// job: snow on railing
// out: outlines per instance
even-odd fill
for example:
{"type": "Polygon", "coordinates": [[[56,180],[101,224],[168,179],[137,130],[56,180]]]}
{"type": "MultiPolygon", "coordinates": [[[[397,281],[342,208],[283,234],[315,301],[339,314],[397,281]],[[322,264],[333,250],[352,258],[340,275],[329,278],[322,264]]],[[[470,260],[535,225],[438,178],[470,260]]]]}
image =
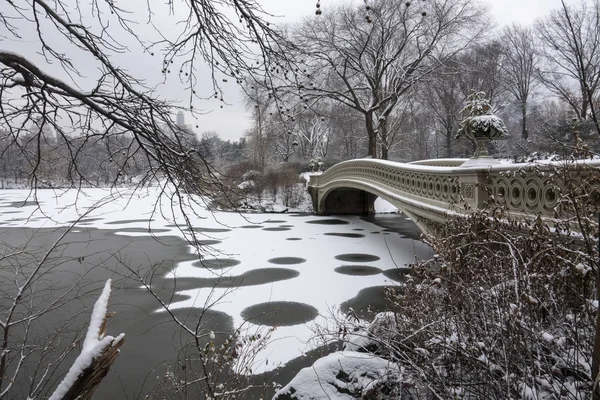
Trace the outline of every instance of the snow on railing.
{"type": "MultiPolygon", "coordinates": [[[[440,208],[466,211],[470,209],[481,209],[492,204],[503,205],[510,214],[521,216],[538,216],[553,218],[565,177],[558,176],[554,171],[568,169],[571,179],[584,179],[593,174],[598,175],[600,170],[600,160],[556,161],[519,164],[503,163],[493,160],[487,166],[484,162],[476,165],[462,166],[466,159],[452,159],[426,160],[410,163],[402,163],[373,159],[358,159],[342,162],[333,166],[319,176],[311,176],[309,186],[318,191],[318,208],[323,202],[323,198],[334,189],[347,186],[360,187],[377,195],[386,194],[388,201],[395,200],[400,209],[408,198],[412,204],[416,201],[420,202],[424,208],[440,208]]],[[[427,217],[425,210],[421,217],[427,217]]]]}

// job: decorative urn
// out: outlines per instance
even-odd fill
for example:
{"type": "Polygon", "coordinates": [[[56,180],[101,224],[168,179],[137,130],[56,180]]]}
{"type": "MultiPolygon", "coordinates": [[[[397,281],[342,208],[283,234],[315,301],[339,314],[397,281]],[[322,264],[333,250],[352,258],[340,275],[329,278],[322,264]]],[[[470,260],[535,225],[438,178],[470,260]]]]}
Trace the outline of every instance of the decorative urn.
{"type": "Polygon", "coordinates": [[[462,120],[458,131],[456,135],[456,139],[467,139],[473,142],[476,147],[475,152],[472,158],[491,158],[487,148],[489,141],[494,140],[507,139],[509,136],[506,127],[501,119],[492,113],[490,103],[485,97],[485,93],[481,92],[473,92],[467,99],[467,105],[461,112],[470,114],[462,120]]]}

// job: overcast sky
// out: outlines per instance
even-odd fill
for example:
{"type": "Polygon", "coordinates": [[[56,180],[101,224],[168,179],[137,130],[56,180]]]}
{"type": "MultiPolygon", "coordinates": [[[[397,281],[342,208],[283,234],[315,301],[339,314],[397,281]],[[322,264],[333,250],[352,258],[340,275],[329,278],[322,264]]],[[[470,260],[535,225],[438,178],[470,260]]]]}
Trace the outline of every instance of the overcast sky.
{"type": "MultiPolygon", "coordinates": [[[[218,99],[194,103],[194,109],[205,109],[208,113],[196,119],[186,114],[186,123],[200,135],[204,132],[214,131],[223,139],[238,140],[252,123],[244,108],[239,89],[231,79],[223,88],[227,104],[221,109],[218,99]]],[[[130,50],[119,54],[118,64],[134,76],[145,78],[148,85],[153,86],[164,82],[157,88],[160,94],[170,100],[177,101],[183,106],[189,105],[189,94],[176,76],[168,78],[165,82],[161,73],[162,65],[160,58],[152,58],[148,51],[130,50]]],[[[516,22],[527,25],[552,10],[561,6],[561,0],[480,0],[489,5],[491,14],[499,26],[516,22]]],[[[5,35],[0,30],[0,48],[23,54],[35,61],[47,72],[58,76],[62,75],[57,63],[49,64],[39,55],[40,41],[36,34],[35,26],[28,26],[25,22],[19,31],[20,37],[5,35]]],[[[297,22],[310,15],[314,15],[316,0],[257,0],[262,4],[265,11],[275,16],[275,22],[280,25],[297,22]]],[[[93,84],[98,73],[94,60],[90,60],[88,55],[79,55],[68,49],[68,41],[64,51],[68,51],[82,76],[75,78],[75,83],[85,91],[87,83],[93,84]]],[[[152,32],[146,29],[146,0],[128,0],[125,4],[139,17],[142,23],[138,25],[140,35],[148,41],[152,41],[152,32]]],[[[168,10],[160,10],[161,2],[150,2],[156,14],[153,20],[158,25],[162,32],[178,31],[172,25],[174,19],[166,17],[168,10]]],[[[60,35],[52,34],[50,29],[45,29],[44,38],[62,51],[61,44],[66,40],[60,35]]],[[[353,2],[359,5],[364,0],[321,0],[321,8],[326,15],[329,6],[339,2],[353,2]]],[[[127,36],[119,37],[119,42],[129,47],[127,36]]],[[[210,91],[209,79],[207,71],[207,83],[200,84],[210,91]]],[[[566,0],[568,5],[580,0],[566,0]]],[[[83,10],[84,17],[88,10],[83,10]]],[[[130,49],[136,49],[133,44],[130,49]]]]}
{"type": "MultiPolygon", "coordinates": [[[[560,0],[487,0],[482,2],[489,5],[491,13],[499,25],[510,24],[514,22],[524,24],[531,24],[534,20],[547,14],[549,10],[560,7],[560,0]]],[[[201,117],[198,122],[200,127],[196,130],[198,134],[207,131],[216,131],[222,139],[236,140],[242,136],[251,123],[249,117],[240,101],[223,109],[217,108],[208,115],[201,117]]],[[[288,22],[295,22],[314,13],[316,0],[260,0],[265,10],[275,15],[281,16],[281,21],[288,22]]],[[[335,3],[335,0],[321,0],[322,9],[325,13],[327,5],[335,3]]],[[[573,3],[577,0],[567,0],[567,4],[573,3]]]]}

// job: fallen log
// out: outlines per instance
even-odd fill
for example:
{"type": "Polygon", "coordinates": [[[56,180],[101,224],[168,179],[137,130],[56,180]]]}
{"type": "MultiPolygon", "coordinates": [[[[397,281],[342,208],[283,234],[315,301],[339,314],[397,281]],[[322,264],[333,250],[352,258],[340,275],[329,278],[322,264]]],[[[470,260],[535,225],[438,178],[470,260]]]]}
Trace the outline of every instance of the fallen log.
{"type": "Polygon", "coordinates": [[[124,334],[114,337],[106,335],[107,320],[115,314],[107,312],[108,302],[111,290],[111,280],[109,279],[105,285],[103,291],[95,304],[80,355],[76,359],[66,375],[57,387],[49,400],[90,400],[98,386],[107,373],[119,354],[120,348],[124,342],[124,334]]]}

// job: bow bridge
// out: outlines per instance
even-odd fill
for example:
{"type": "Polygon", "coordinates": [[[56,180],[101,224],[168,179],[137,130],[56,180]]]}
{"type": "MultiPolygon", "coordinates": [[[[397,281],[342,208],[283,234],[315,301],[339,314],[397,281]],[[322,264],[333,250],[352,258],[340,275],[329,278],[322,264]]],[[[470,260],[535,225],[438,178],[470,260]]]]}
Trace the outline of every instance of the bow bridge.
{"type": "Polygon", "coordinates": [[[408,216],[425,232],[437,225],[444,224],[450,215],[466,215],[473,210],[480,210],[495,204],[504,207],[505,213],[517,218],[541,218],[549,222],[553,220],[566,180],[573,179],[582,184],[593,177],[593,184],[597,189],[600,166],[600,160],[590,160],[516,164],[504,164],[490,158],[486,159],[439,159],[402,163],[373,159],[359,159],[342,162],[333,166],[320,175],[310,176],[309,189],[315,211],[319,214],[366,214],[374,212],[374,202],[377,197],[385,199],[408,216]]]}

